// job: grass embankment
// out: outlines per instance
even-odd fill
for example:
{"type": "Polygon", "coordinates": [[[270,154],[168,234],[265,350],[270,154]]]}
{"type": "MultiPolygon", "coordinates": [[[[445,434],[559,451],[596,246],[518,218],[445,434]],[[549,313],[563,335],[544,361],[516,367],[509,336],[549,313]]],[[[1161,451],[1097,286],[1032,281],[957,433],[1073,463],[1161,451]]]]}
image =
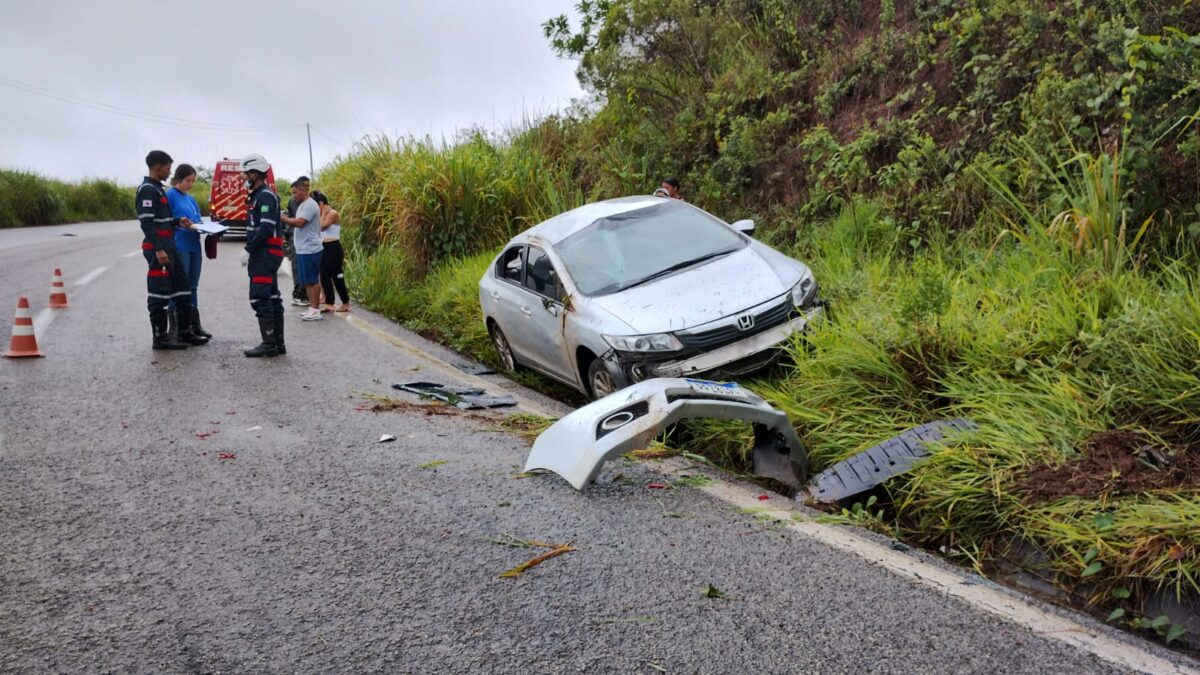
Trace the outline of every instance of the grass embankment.
{"type": "Polygon", "coordinates": [[[0,228],[80,222],[130,219],[134,217],[133,189],[119,186],[109,180],[93,179],[74,184],[44,178],[33,173],[0,169],[0,228]]]}
{"type": "MultiPolygon", "coordinates": [[[[1009,558],[1041,565],[1062,586],[1116,612],[1112,620],[1180,637],[1140,601],[1154,591],[1171,591],[1188,600],[1200,591],[1200,299],[1194,238],[1200,231],[1200,87],[1200,6],[1135,2],[1076,5],[1019,0],[994,3],[718,2],[616,0],[580,8],[589,21],[578,33],[559,20],[546,26],[555,48],[580,59],[580,77],[600,94],[591,112],[549,119],[499,141],[476,134],[454,144],[372,141],[323,172],[323,184],[346,221],[352,289],[362,301],[428,335],[495,364],[479,315],[476,284],[492,255],[510,234],[586,200],[650,192],[664,174],[682,175],[688,198],[727,220],[756,216],[763,239],[810,264],[837,314],[793,345],[794,368],[748,384],[788,412],[811,449],[815,471],[924,421],[957,416],[974,418],[981,430],[883,487],[876,507],[855,517],[992,573],[1009,558]]],[[[737,426],[711,423],[693,427],[689,447],[732,467],[744,466],[748,440],[737,426]]]]}

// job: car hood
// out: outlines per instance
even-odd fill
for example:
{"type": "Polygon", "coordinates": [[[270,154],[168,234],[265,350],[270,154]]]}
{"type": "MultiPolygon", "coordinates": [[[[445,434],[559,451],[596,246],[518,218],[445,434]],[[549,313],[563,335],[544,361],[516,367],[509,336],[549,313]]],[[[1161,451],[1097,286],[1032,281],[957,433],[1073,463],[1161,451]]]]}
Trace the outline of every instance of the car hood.
{"type": "Polygon", "coordinates": [[[614,316],[630,326],[634,334],[648,334],[684,330],[736,314],[786,293],[801,279],[804,268],[802,264],[755,242],[737,252],[694,268],[643,285],[608,295],[588,298],[589,304],[614,316]]]}

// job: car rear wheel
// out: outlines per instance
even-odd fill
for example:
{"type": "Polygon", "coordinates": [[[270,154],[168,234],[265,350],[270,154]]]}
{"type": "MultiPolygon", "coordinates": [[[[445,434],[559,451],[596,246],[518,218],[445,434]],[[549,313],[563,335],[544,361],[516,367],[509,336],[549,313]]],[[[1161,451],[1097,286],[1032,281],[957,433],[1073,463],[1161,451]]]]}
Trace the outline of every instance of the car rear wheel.
{"type": "Polygon", "coordinates": [[[594,400],[600,399],[619,390],[616,382],[602,360],[597,358],[591,361],[588,368],[588,384],[589,390],[594,400]]]}
{"type": "Polygon", "coordinates": [[[489,323],[489,333],[494,346],[498,353],[502,366],[505,370],[515,372],[517,368],[514,354],[506,337],[498,325],[494,323],[489,323]]]}

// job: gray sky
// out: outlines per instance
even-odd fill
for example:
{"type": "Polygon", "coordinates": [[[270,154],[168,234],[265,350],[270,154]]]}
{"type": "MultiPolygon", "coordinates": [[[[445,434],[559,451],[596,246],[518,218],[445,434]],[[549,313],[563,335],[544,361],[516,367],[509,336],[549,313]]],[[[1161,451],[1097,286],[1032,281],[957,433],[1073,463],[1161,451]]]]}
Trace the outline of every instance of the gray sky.
{"type": "Polygon", "coordinates": [[[29,169],[56,178],[111,177],[132,185],[144,174],[144,155],[152,148],[166,149],[176,161],[211,166],[217,159],[258,152],[266,156],[282,178],[309,172],[304,122],[312,123],[314,163],[319,168],[364,135],[427,135],[452,139],[456,130],[476,125],[500,129],[563,108],[582,93],[573,75],[576,63],[557,59],[540,32],[542,20],[571,10],[575,0],[320,1],[316,0],[271,1],[137,2],[129,0],[0,0],[0,167],[29,169]],[[164,124],[103,111],[97,103],[159,119],[164,117],[201,123],[202,128],[164,124]],[[5,85],[12,81],[73,99],[68,102],[5,85]]]}

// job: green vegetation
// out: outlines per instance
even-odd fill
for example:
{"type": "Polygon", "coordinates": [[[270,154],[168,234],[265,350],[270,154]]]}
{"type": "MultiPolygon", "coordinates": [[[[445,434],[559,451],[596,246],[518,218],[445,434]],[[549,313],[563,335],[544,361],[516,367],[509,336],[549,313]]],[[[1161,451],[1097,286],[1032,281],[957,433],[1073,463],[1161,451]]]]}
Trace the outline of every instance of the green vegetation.
{"type": "MultiPolygon", "coordinates": [[[[788,412],[809,446],[815,471],[924,421],[966,415],[981,429],[893,481],[848,514],[987,571],[1036,549],[1060,584],[1114,610],[1113,619],[1179,639],[1160,618],[1136,618],[1136,600],[1151,590],[1200,593],[1200,287],[1196,241],[1200,229],[1200,5],[1139,0],[1053,3],[1042,0],[950,1],[584,0],[580,27],[555,18],[544,26],[553,48],[580,61],[579,76],[596,98],[576,111],[494,137],[477,131],[452,144],[376,139],[323,171],[324,188],[341,209],[349,231],[351,288],[366,303],[448,344],[495,364],[479,314],[476,283],[504,239],[534,222],[584,201],[649,191],[668,173],[683,177],[685,197],[727,220],[755,217],[761,238],[811,265],[837,317],[816,327],[792,345],[793,365],[748,385],[788,412]]],[[[708,422],[690,427],[686,447],[727,467],[744,468],[750,439],[739,426],[708,422]]]]}
{"type": "Polygon", "coordinates": [[[130,219],[134,217],[133,189],[121,187],[108,180],[90,179],[78,184],[71,184],[44,178],[33,173],[0,169],[0,228],[92,221],[130,219]]]}

